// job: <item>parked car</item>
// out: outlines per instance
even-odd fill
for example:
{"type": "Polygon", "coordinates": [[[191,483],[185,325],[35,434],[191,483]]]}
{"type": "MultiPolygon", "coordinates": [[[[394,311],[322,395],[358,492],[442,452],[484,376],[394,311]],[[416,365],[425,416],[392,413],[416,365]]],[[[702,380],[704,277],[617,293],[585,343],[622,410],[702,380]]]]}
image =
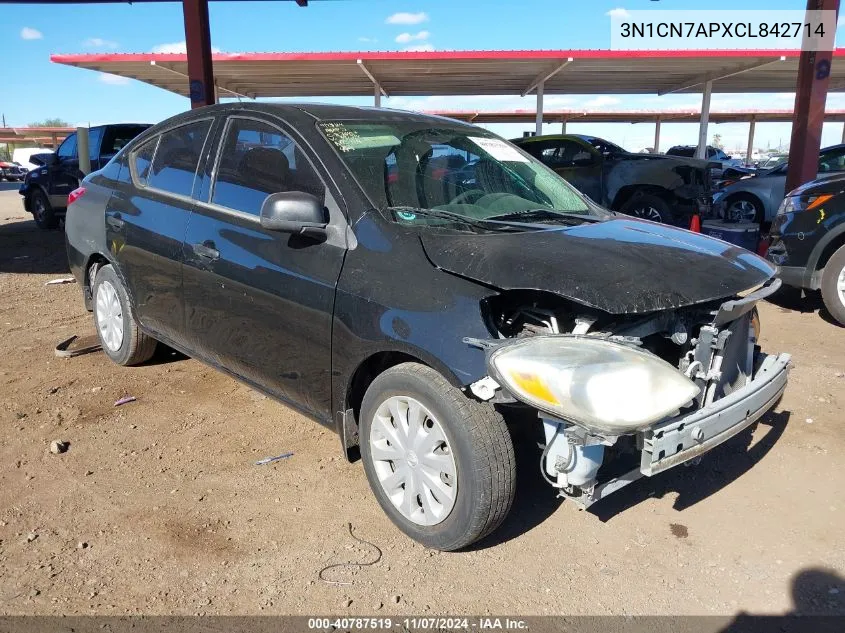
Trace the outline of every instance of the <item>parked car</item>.
{"type": "Polygon", "coordinates": [[[23,180],[27,172],[20,164],[9,161],[0,161],[0,180],[4,179],[8,181],[19,181],[23,180]]]}
{"type": "Polygon", "coordinates": [[[827,310],[839,323],[845,326],[845,173],[809,182],[795,189],[786,196],[778,210],[771,232],[772,240],[767,257],[778,266],[778,275],[787,285],[808,290],[820,290],[827,310]]]}
{"type": "MultiPolygon", "coordinates": [[[[77,147],[77,135],[74,131],[63,141],[55,153],[49,152],[31,155],[29,160],[39,166],[27,174],[19,191],[22,197],[25,210],[32,214],[37,225],[43,229],[56,228],[65,214],[69,193],[79,186],[79,182],[85,175],[80,171],[77,147]]],[[[96,170],[108,163],[113,156],[137,135],[149,127],[149,124],[114,124],[92,127],[89,131],[89,153],[92,170],[96,170]]]]}
{"type": "MultiPolygon", "coordinates": [[[[751,221],[766,225],[774,220],[776,212],[784,198],[788,163],[783,162],[774,168],[764,171],[760,170],[753,177],[740,179],[717,191],[713,197],[713,207],[717,215],[730,219],[751,221]]],[[[822,149],[819,156],[818,177],[827,177],[845,171],[845,143],[822,149]]]]}
{"type": "Polygon", "coordinates": [[[602,206],[631,215],[659,222],[689,226],[690,217],[697,212],[709,216],[711,193],[711,164],[701,160],[653,154],[630,153],[612,143],[597,137],[580,135],[552,135],[514,139],[514,143],[550,167],[580,191],[602,206]]]}
{"type": "Polygon", "coordinates": [[[699,234],[609,213],[578,192],[533,157],[482,128],[438,117],[366,108],[309,104],[232,103],[192,110],[148,129],[71,194],[66,226],[69,260],[106,355],[121,366],[149,360],[159,340],[226,373],[336,429],[347,458],[359,447],[364,469],[379,504],[401,530],[427,547],[458,550],[493,531],[508,513],[514,493],[515,455],[505,419],[534,426],[546,447],[536,456],[549,483],[584,508],[642,475],[651,476],[696,457],[747,427],[773,405],[785,388],[789,356],[762,354],[754,343],[760,330],[754,304],[777,288],[773,265],[751,253],[699,234]],[[464,163],[474,163],[471,187],[462,185],[464,163]]]}

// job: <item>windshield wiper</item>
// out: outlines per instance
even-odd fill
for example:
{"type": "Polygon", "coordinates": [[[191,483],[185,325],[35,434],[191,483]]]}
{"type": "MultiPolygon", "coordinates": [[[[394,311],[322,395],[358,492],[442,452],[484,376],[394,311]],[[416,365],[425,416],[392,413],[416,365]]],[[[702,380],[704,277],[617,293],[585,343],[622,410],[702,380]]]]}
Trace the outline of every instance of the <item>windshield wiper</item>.
{"type": "Polygon", "coordinates": [[[405,213],[411,215],[452,221],[487,230],[513,230],[522,228],[519,223],[515,223],[498,220],[494,220],[487,218],[472,218],[458,213],[442,210],[412,207],[408,206],[394,206],[387,209],[398,214],[405,213]]]}
{"type": "Polygon", "coordinates": [[[543,219],[549,219],[565,223],[578,224],[586,222],[600,222],[601,218],[597,216],[591,215],[561,212],[543,208],[535,208],[507,213],[488,217],[487,220],[504,221],[515,219],[530,219],[534,220],[543,219]]]}

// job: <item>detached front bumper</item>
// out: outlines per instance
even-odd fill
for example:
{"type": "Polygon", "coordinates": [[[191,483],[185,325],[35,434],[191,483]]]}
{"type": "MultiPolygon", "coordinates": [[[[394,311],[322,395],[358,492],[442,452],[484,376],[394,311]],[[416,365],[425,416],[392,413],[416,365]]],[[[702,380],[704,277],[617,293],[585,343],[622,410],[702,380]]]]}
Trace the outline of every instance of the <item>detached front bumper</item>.
{"type": "Polygon", "coordinates": [[[773,407],[783,394],[787,383],[788,369],[791,358],[789,354],[770,355],[760,354],[754,378],[742,388],[694,412],[668,420],[638,434],[638,446],[642,446],[640,468],[584,491],[584,495],[574,500],[585,508],[643,476],[652,476],[700,456],[738,434],[755,422],[773,407]]]}
{"type": "Polygon", "coordinates": [[[790,354],[768,355],[761,354],[762,358],[754,377],[747,385],[707,406],[694,412],[663,423],[643,433],[643,446],[640,470],[643,475],[652,476],[703,454],[739,433],[753,423],[774,406],[785,390],[790,359],[790,354]]]}

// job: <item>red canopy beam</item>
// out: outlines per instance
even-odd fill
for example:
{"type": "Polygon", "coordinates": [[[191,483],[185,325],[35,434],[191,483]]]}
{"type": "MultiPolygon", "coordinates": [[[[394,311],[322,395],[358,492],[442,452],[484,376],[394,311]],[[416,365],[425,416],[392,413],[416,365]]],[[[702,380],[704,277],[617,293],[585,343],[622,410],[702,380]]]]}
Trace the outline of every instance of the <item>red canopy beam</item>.
{"type": "MultiPolygon", "coordinates": [[[[816,178],[818,170],[818,158],[820,147],[825,105],[828,89],[831,64],[833,55],[831,51],[813,51],[803,50],[800,56],[791,136],[790,151],[786,184],[787,192],[806,182],[816,178]]],[[[839,0],[807,0],[807,11],[824,10],[836,11],[838,17],[839,0]]]]}
{"type": "Polygon", "coordinates": [[[189,94],[192,108],[215,104],[215,94],[211,50],[211,42],[208,11],[208,0],[183,0],[183,10],[186,41],[189,83],[189,94]]]}

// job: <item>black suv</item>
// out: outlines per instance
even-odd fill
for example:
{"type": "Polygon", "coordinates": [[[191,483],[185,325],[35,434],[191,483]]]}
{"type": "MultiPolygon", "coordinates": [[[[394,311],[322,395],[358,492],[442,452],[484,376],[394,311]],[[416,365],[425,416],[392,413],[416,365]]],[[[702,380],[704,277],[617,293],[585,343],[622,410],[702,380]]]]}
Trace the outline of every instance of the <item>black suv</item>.
{"type": "Polygon", "coordinates": [[[605,207],[649,220],[688,227],[692,214],[711,215],[711,169],[720,165],[699,159],[628,152],[619,146],[600,138],[586,135],[547,135],[516,139],[511,141],[551,168],[584,194],[605,207]]]}
{"type": "MultiPolygon", "coordinates": [[[[27,173],[19,191],[22,196],[25,210],[33,214],[36,224],[43,229],[55,229],[65,214],[69,193],[79,186],[79,182],[84,176],[79,167],[79,160],[77,148],[77,133],[71,133],[61,144],[55,153],[38,154],[31,157],[30,161],[41,166],[27,173]]],[[[91,170],[95,171],[106,165],[111,158],[130,141],[150,126],[149,124],[113,124],[89,128],[89,151],[91,170]]]]}
{"type": "Polygon", "coordinates": [[[845,326],[845,175],[810,181],[787,194],[778,211],[772,226],[771,235],[773,240],[768,252],[768,258],[779,266],[778,275],[787,285],[810,290],[821,290],[825,306],[833,318],[845,326]]]}

